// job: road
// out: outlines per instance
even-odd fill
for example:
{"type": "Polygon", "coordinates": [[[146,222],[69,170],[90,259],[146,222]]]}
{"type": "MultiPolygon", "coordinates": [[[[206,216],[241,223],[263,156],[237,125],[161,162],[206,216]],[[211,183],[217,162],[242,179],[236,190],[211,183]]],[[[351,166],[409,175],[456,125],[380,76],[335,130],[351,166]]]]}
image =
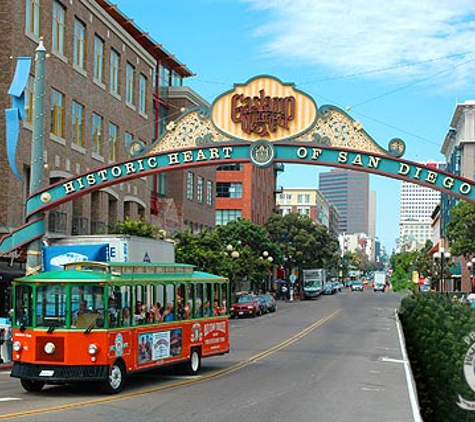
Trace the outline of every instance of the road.
{"type": "Polygon", "coordinates": [[[366,421],[404,422],[413,420],[394,314],[401,298],[398,294],[365,292],[345,292],[311,301],[287,303],[278,302],[278,312],[253,319],[240,319],[231,321],[231,354],[204,360],[201,374],[196,377],[177,377],[170,370],[139,375],[131,378],[124,392],[118,396],[104,396],[92,386],[48,386],[39,394],[25,393],[16,379],[10,379],[7,373],[0,373],[0,420],[47,422],[64,421],[158,421],[215,422],[240,420],[266,422],[303,421],[366,421]]]}

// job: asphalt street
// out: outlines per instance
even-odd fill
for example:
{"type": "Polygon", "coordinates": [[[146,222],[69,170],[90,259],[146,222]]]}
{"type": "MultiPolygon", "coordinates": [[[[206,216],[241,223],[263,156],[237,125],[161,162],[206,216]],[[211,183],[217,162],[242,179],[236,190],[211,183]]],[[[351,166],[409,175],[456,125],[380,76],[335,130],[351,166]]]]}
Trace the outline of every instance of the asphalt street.
{"type": "Polygon", "coordinates": [[[204,360],[202,371],[198,377],[178,377],[170,370],[143,374],[132,377],[123,393],[118,396],[104,396],[92,386],[48,386],[39,394],[25,393],[17,380],[9,378],[7,372],[0,372],[0,419],[13,418],[17,421],[106,421],[181,420],[186,422],[243,420],[264,422],[311,421],[326,421],[405,422],[414,420],[395,315],[401,296],[393,293],[345,292],[311,301],[278,302],[278,312],[253,319],[231,320],[231,354],[204,360]]]}

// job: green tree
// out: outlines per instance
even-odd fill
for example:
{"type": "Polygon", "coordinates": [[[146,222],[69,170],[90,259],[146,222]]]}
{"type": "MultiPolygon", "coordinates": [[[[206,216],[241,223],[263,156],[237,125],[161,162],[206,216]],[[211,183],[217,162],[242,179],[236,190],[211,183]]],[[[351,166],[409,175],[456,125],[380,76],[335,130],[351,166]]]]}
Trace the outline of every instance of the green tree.
{"type": "Polygon", "coordinates": [[[317,225],[307,216],[294,213],[291,213],[284,216],[277,214],[272,215],[266,226],[271,238],[279,247],[287,261],[281,262],[289,269],[294,266],[301,269],[322,268],[330,269],[337,268],[339,259],[339,252],[338,241],[335,235],[330,234],[328,230],[325,226],[317,225]]]}
{"type": "Polygon", "coordinates": [[[395,254],[391,257],[391,264],[393,271],[391,278],[392,287],[394,291],[398,291],[406,289],[413,290],[416,286],[412,279],[412,273],[416,268],[416,264],[419,253],[415,251],[410,252],[403,252],[395,254]]]}
{"type": "Polygon", "coordinates": [[[449,241],[452,255],[469,257],[473,255],[475,251],[475,204],[464,201],[461,201],[450,211],[451,219],[447,226],[446,234],[449,241]]]}
{"type": "Polygon", "coordinates": [[[144,219],[137,220],[133,220],[127,217],[124,221],[115,223],[110,230],[110,234],[124,234],[144,237],[158,239],[163,239],[166,235],[166,231],[158,229],[158,227],[145,221],[144,219]]]}
{"type": "Polygon", "coordinates": [[[252,288],[257,290],[262,282],[269,275],[269,271],[274,264],[279,261],[282,254],[265,229],[247,220],[240,219],[218,227],[211,231],[205,231],[195,234],[185,231],[176,235],[176,257],[178,261],[184,262],[195,265],[199,270],[226,276],[231,280],[233,291],[240,287],[240,281],[247,280],[251,283],[252,288]],[[273,261],[268,261],[268,257],[272,257],[273,261]],[[267,258],[263,255],[267,251],[267,258]]]}

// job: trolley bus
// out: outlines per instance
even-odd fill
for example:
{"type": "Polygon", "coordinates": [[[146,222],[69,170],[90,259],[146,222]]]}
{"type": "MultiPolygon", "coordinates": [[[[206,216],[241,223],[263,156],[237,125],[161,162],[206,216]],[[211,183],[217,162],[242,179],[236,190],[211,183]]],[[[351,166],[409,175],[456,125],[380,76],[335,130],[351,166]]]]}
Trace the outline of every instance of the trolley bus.
{"type": "Polygon", "coordinates": [[[229,284],[226,278],[194,270],[193,265],[179,264],[78,262],[65,265],[65,271],[49,271],[16,279],[13,284],[14,313],[13,318],[13,368],[10,376],[19,378],[24,389],[30,392],[38,392],[47,384],[62,384],[86,381],[98,381],[107,393],[119,393],[123,388],[128,374],[168,365],[176,365],[180,372],[193,375],[199,372],[202,358],[229,353],[229,284]]]}

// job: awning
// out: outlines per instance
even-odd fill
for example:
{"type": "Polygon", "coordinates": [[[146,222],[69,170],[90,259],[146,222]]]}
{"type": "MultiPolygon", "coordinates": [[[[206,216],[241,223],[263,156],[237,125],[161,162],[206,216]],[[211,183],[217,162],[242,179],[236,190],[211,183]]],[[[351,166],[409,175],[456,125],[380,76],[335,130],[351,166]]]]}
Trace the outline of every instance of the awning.
{"type": "Polygon", "coordinates": [[[457,277],[461,277],[462,268],[460,262],[456,262],[451,265],[449,269],[452,278],[457,277]]]}
{"type": "Polygon", "coordinates": [[[434,244],[432,248],[428,251],[427,255],[432,256],[434,253],[439,251],[439,245],[440,247],[439,243],[435,243],[437,244],[434,244]]]}

